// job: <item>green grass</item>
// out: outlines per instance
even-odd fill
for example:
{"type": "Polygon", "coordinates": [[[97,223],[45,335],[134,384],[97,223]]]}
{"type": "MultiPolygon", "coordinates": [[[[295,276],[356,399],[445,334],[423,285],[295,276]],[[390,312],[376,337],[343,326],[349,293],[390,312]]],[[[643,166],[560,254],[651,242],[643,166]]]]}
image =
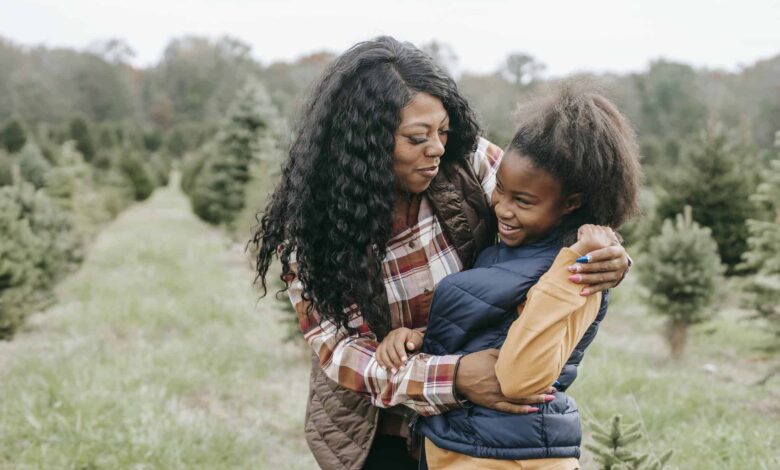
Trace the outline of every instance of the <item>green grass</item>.
{"type": "MultiPolygon", "coordinates": [[[[759,350],[772,339],[756,322],[747,321],[745,313],[733,307],[733,298],[721,304],[714,320],[692,328],[686,352],[681,361],[671,361],[661,334],[663,324],[661,318],[649,317],[637,300],[635,279],[629,279],[626,286],[616,289],[607,318],[596,340],[587,353],[580,371],[580,376],[570,390],[578,402],[587,432],[589,419],[606,423],[613,414],[620,413],[627,422],[641,421],[648,438],[635,448],[661,456],[668,448],[676,451],[670,466],[677,469],[780,469],[780,381],[775,378],[762,387],[754,386],[770,369],[775,360],[759,350]]],[[[598,468],[586,450],[582,460],[584,469],[598,468]]],[[[586,442],[592,441],[586,432],[586,442]]]]}
{"type": "Polygon", "coordinates": [[[182,193],[168,187],[155,193],[151,200],[124,213],[98,237],[82,270],[58,287],[59,304],[33,319],[13,342],[0,344],[0,468],[90,469],[105,468],[209,468],[316,468],[302,438],[303,417],[307,393],[307,363],[300,344],[282,344],[285,332],[271,299],[258,302],[246,258],[223,233],[195,220],[182,193]]]}
{"type": "MultiPolygon", "coordinates": [[[[0,468],[87,469],[117,468],[150,469],[317,468],[302,438],[303,416],[307,397],[308,357],[300,342],[283,342],[288,330],[273,299],[258,300],[238,231],[227,234],[197,221],[180,191],[168,188],[157,191],[149,201],[125,212],[99,235],[83,268],[59,287],[59,304],[42,315],[35,316],[13,342],[0,344],[0,468]]],[[[588,442],[588,420],[606,421],[617,412],[628,422],[641,421],[648,437],[635,448],[659,454],[672,447],[675,451],[670,468],[681,470],[714,469],[780,469],[780,377],[760,387],[754,385],[770,368],[774,360],[757,349],[771,337],[737,308],[733,294],[721,304],[715,321],[693,328],[686,355],[678,362],[670,362],[661,335],[661,319],[648,316],[637,300],[635,276],[614,293],[611,309],[595,343],[589,350],[571,393],[579,402],[588,442]]],[[[597,469],[586,450],[582,459],[583,470],[597,469]]]]}

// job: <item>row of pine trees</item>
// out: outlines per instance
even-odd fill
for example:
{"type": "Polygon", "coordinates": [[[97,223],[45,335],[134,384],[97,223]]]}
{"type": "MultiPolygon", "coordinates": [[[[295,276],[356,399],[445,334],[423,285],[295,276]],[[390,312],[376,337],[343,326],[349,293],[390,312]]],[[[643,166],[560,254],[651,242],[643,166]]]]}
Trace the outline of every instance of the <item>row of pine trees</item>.
{"type": "Polygon", "coordinates": [[[9,339],[23,323],[25,316],[54,302],[53,289],[59,280],[79,266],[91,241],[103,225],[115,217],[132,202],[146,199],[156,187],[167,184],[171,158],[151,150],[142,136],[120,127],[104,127],[97,133],[85,119],[77,116],[64,126],[39,126],[27,128],[14,118],[0,128],[0,248],[0,339],[9,339]]]}
{"type": "Polygon", "coordinates": [[[701,133],[700,137],[684,150],[676,167],[669,169],[644,199],[645,215],[625,230],[633,251],[637,253],[640,286],[644,293],[644,300],[650,311],[668,318],[665,331],[672,357],[679,358],[684,351],[689,326],[707,321],[718,314],[717,302],[727,293],[728,285],[739,290],[742,306],[754,312],[758,328],[765,328],[772,332],[772,338],[766,348],[780,352],[780,130],[774,151],[763,152],[756,156],[747,156],[729,143],[720,128],[714,127],[701,133]]]}

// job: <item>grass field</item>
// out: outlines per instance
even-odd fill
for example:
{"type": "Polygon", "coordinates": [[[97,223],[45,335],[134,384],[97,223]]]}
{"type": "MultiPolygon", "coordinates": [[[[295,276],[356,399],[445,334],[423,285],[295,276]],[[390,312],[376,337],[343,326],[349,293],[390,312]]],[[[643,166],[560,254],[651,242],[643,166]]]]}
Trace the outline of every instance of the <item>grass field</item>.
{"type": "Polygon", "coordinates": [[[241,247],[233,246],[226,235],[201,223],[190,212],[187,201],[178,190],[158,190],[149,201],[124,213],[99,236],[83,268],[59,287],[59,305],[34,318],[13,342],[0,344],[0,468],[85,469],[145,469],[316,468],[301,436],[307,391],[308,367],[300,345],[280,343],[286,332],[278,320],[272,298],[259,302],[251,284],[252,276],[241,247]]]}
{"type": "MultiPolygon", "coordinates": [[[[221,469],[225,468],[298,469],[317,468],[301,438],[308,377],[307,356],[300,343],[282,341],[287,332],[273,299],[259,300],[251,285],[252,274],[242,250],[223,232],[209,227],[194,218],[183,195],[176,188],[157,191],[150,200],[127,211],[101,233],[82,269],[59,287],[59,304],[32,319],[12,343],[0,343],[0,468],[89,469],[221,469]]],[[[717,320],[693,329],[687,356],[677,364],[667,361],[658,319],[647,317],[637,303],[631,280],[617,291],[601,333],[587,355],[578,381],[572,389],[585,419],[605,421],[618,412],[628,421],[641,421],[648,437],[638,448],[659,454],[674,447],[671,469],[780,469],[780,381],[777,377],[761,387],[753,385],[770,368],[771,360],[755,348],[769,339],[760,326],[743,320],[744,314],[731,306],[735,299],[726,299],[717,320]]],[[[582,459],[585,470],[596,468],[587,452],[582,459]]]]}

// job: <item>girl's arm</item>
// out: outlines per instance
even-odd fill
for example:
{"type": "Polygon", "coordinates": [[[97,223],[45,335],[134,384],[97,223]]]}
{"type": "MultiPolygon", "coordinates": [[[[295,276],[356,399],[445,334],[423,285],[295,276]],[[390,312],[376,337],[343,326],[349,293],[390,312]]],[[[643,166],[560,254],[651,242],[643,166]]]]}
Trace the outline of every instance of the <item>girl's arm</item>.
{"type": "Polygon", "coordinates": [[[519,308],[519,317],[511,326],[496,363],[496,373],[503,394],[509,397],[525,396],[544,390],[556,381],[564,365],[587,330],[597,317],[601,306],[601,294],[583,296],[579,285],[572,283],[569,268],[581,254],[611,243],[612,232],[609,228],[587,225],[580,228],[580,240],[571,248],[562,249],[549,270],[529,292],[525,305],[519,308]]]}
{"type": "Polygon", "coordinates": [[[505,342],[500,351],[495,369],[502,393],[508,397],[527,396],[544,390],[555,382],[567,360],[589,326],[597,316],[601,301],[601,293],[589,296],[580,295],[581,287],[567,279],[571,274],[567,269],[581,254],[565,247],[559,254],[551,268],[529,292],[525,306],[519,308],[520,315],[510,328],[505,342]]]}

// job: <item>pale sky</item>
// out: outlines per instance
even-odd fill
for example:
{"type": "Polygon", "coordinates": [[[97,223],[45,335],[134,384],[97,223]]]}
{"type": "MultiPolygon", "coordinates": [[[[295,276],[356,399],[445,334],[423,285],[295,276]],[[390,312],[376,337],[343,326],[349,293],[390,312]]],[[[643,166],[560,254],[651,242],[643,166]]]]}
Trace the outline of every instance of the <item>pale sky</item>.
{"type": "Polygon", "coordinates": [[[254,57],[264,64],[279,60],[291,60],[311,52],[325,50],[340,52],[357,42],[385,33],[419,45],[435,39],[450,45],[459,58],[459,69],[485,73],[496,70],[510,52],[527,52],[546,64],[549,77],[580,71],[611,72],[642,71],[651,59],[664,58],[681,61],[697,66],[732,70],[780,53],[780,0],[575,0],[571,1],[449,0],[412,1],[338,0],[120,0],[0,0],[0,36],[25,45],[66,46],[84,50],[92,41],[118,37],[126,40],[137,53],[134,63],[141,66],[155,64],[170,38],[193,34],[215,37],[228,34],[252,45],[254,57]]]}

